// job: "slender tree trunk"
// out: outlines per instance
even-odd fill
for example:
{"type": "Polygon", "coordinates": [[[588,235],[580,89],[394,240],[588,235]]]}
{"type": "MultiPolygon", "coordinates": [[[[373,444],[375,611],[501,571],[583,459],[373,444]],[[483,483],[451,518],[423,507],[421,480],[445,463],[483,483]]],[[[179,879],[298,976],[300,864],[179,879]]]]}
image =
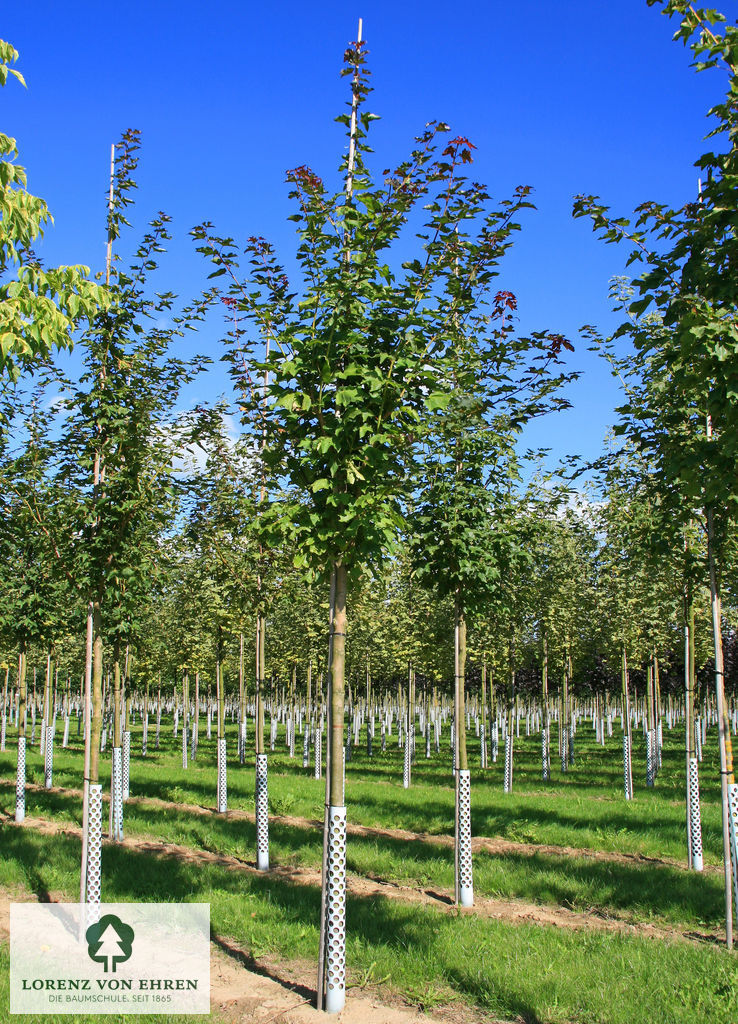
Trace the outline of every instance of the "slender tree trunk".
{"type": "Polygon", "coordinates": [[[633,798],[632,766],[632,739],[629,692],[629,680],[626,650],[623,644],[621,662],[621,673],[622,691],[624,770],[624,783],[625,797],[628,801],[633,798]]]}
{"type": "Polygon", "coordinates": [[[54,714],[56,705],[56,669],[54,645],[50,644],[47,662],[47,692],[45,705],[44,746],[45,788],[52,789],[53,781],[54,714]]]}
{"type": "Polygon", "coordinates": [[[17,727],[18,734],[15,821],[21,823],[25,817],[26,758],[26,642],[24,638],[20,644],[18,675],[18,694],[17,727]]]}
{"type": "Polygon", "coordinates": [[[345,806],[344,770],[343,763],[344,729],[345,667],[345,641],[347,614],[346,608],[347,588],[347,573],[345,563],[337,562],[335,566],[335,601],[331,633],[333,640],[331,679],[330,749],[331,753],[330,792],[330,806],[340,808],[345,806]]]}
{"type": "Polygon", "coordinates": [[[481,684],[481,735],[482,739],[481,746],[481,766],[484,770],[488,767],[487,750],[487,697],[486,692],[487,672],[486,653],[483,654],[481,684]]]}
{"type": "Polygon", "coordinates": [[[321,950],[326,982],[319,981],[319,995],[322,988],[325,993],[325,1010],[330,1013],[339,1012],[345,1006],[345,921],[346,899],[346,822],[344,766],[345,641],[347,617],[347,567],[340,559],[333,565],[332,612],[330,635],[330,682],[328,716],[328,742],[326,780],[326,828],[324,834],[324,859],[325,870],[323,890],[325,897],[321,950]]]}
{"type": "Polygon", "coordinates": [[[726,943],[728,948],[733,949],[733,930],[731,848],[734,860],[736,858],[735,841],[735,823],[732,817],[730,804],[731,788],[735,786],[732,751],[724,690],[724,668],[721,617],[721,597],[716,567],[713,515],[712,508],[707,509],[708,554],[714,650],[716,699],[721,777],[721,792],[725,893],[726,943]]]}
{"type": "Polygon", "coordinates": [[[92,660],[92,688],[91,695],[92,703],[90,765],[90,783],[97,785],[99,781],[99,762],[102,725],[103,650],[101,599],[97,596],[93,603],[93,637],[92,660]]]}
{"type": "Polygon", "coordinates": [[[122,688],[119,641],[115,641],[113,653],[113,739],[110,804],[109,815],[109,838],[120,841],[123,837],[122,824],[123,813],[122,742],[122,688]]]}
{"type": "Polygon", "coordinates": [[[695,651],[694,642],[695,614],[693,592],[688,579],[684,591],[684,626],[685,642],[684,649],[685,671],[685,731],[686,787],[687,860],[689,868],[702,871],[703,865],[698,763],[694,750],[694,692],[695,651]]]}
{"type": "Polygon", "coordinates": [[[542,777],[545,782],[550,778],[550,724],[548,698],[548,651],[547,636],[544,631],[543,638],[542,681],[542,777]]]}
{"type": "Polygon", "coordinates": [[[6,736],[8,721],[8,691],[10,667],[9,664],[6,668],[3,693],[2,720],[2,732],[0,746],[0,750],[4,751],[6,748],[6,736]]]}
{"type": "Polygon", "coordinates": [[[463,906],[473,906],[473,889],[471,843],[470,782],[466,737],[465,672],[467,649],[467,628],[461,590],[457,589],[454,602],[455,634],[455,743],[456,761],[455,784],[456,880],[455,888],[457,903],[463,906]]]}

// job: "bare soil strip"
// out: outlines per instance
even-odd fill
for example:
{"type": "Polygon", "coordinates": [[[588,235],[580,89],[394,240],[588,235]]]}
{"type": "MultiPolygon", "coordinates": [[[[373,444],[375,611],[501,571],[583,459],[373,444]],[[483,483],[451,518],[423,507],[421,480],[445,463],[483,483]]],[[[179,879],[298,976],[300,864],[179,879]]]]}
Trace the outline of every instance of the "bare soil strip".
{"type": "MultiPolygon", "coordinates": [[[[515,923],[526,923],[575,929],[594,929],[662,940],[717,943],[723,940],[719,934],[711,934],[676,928],[667,928],[595,912],[576,911],[563,907],[547,907],[521,900],[492,898],[476,896],[473,908],[456,908],[450,891],[443,889],[424,889],[393,882],[377,877],[358,876],[348,872],[347,883],[349,893],[362,898],[381,897],[429,907],[449,914],[468,914],[515,923]]],[[[123,847],[157,856],[168,856],[184,862],[207,864],[264,877],[263,872],[258,872],[255,863],[235,856],[146,837],[129,835],[121,842],[123,847]]],[[[321,886],[320,870],[297,866],[277,865],[270,869],[270,874],[292,884],[321,886]]],[[[82,836],[79,826],[61,825],[43,818],[26,817],[22,827],[31,827],[42,833],[82,836]]],[[[11,816],[1,814],[0,823],[16,825],[11,816]]]]}

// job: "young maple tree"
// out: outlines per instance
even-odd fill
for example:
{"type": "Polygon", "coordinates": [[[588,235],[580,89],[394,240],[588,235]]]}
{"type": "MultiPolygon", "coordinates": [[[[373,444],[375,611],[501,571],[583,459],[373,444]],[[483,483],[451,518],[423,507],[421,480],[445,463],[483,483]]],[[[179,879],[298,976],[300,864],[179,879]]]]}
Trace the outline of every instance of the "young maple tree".
{"type": "Polygon", "coordinates": [[[644,268],[633,284],[638,297],[628,304],[628,315],[614,336],[632,342],[630,378],[637,377],[637,386],[629,388],[629,401],[622,408],[619,429],[652,466],[664,502],[673,504],[683,524],[701,519],[706,534],[713,623],[715,676],[721,768],[727,945],[733,947],[731,889],[738,886],[738,824],[730,809],[730,797],[738,798],[734,776],[723,666],[721,576],[727,539],[738,514],[738,292],[736,281],[738,254],[736,191],[738,187],[738,28],[716,10],[694,6],[689,0],[647,0],[650,6],[660,5],[663,14],[680,19],[675,38],[691,46],[697,71],[716,70],[725,77],[726,97],[709,111],[717,123],[710,134],[719,144],[696,161],[703,178],[700,188],[678,209],[648,200],[635,209],[635,220],[614,217],[596,196],[577,197],[574,216],[590,216],[595,230],[608,242],[626,242],[631,248],[629,261],[644,268]]]}
{"type": "Polygon", "coordinates": [[[485,186],[466,177],[474,146],[461,135],[448,140],[448,125],[432,121],[417,139],[409,158],[375,178],[366,164],[368,131],[375,116],[364,109],[370,83],[364,43],[356,42],[346,50],[344,73],[352,79],[350,110],[338,119],[347,129],[348,149],[341,165],[341,186],[334,191],[309,167],[301,165],[288,173],[300,241],[297,254],[301,277],[299,289],[293,289],[270,244],[259,238],[250,238],[242,255],[231,238],[218,236],[209,223],[193,231],[201,252],[216,266],[212,274],[229,278],[225,297],[238,321],[228,338],[232,372],[244,412],[244,423],[274,480],[285,481],[300,492],[301,500],[281,499],[262,518],[266,542],[272,525],[289,534],[297,566],[307,565],[331,579],[331,673],[327,794],[331,832],[328,871],[328,952],[326,1009],[337,1010],[343,1005],[345,980],[344,953],[345,873],[337,859],[345,843],[344,740],[345,643],[350,589],[364,566],[377,562],[394,542],[402,523],[402,497],[407,487],[407,451],[417,444],[425,411],[445,405],[454,386],[452,369],[459,330],[493,282],[498,262],[511,243],[517,213],[531,205],[525,185],[493,209],[485,186]]]}

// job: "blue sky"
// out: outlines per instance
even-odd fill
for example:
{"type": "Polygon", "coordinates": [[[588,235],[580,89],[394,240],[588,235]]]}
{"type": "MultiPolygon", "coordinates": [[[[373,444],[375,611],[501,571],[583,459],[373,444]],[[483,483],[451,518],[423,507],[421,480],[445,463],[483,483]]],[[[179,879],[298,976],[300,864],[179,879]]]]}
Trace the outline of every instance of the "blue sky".
{"type": "MultiPolygon", "coordinates": [[[[9,84],[2,94],[2,130],[16,137],[32,191],[46,199],[56,220],[41,251],[48,262],[81,262],[101,270],[105,252],[105,203],[110,145],[128,127],[141,129],[143,137],[136,218],[139,225],[161,208],[173,217],[174,237],[160,283],[186,297],[198,292],[206,273],[187,231],[205,219],[237,239],[260,233],[274,242],[289,267],[295,244],[284,170],[306,163],[324,177],[333,174],[343,153],[343,129],[333,121],[348,97],[347,83],[339,77],[342,54],[363,16],[374,89],[367,107],[382,117],[373,133],[377,170],[404,159],[415,134],[431,119],[443,120],[476,145],[474,173],[500,199],[518,184],[532,184],[538,210],[527,215],[499,282],[518,296],[521,332],[545,328],[566,334],[577,346],[567,363],[583,375],[570,392],[573,409],[536,424],[526,437],[530,444],[551,446],[554,455],[597,456],[619,395],[608,369],[577,336],[582,323],[612,330],[607,281],[624,270],[625,253],[596,241],[587,222],[570,217],[575,193],[596,193],[622,215],[647,198],[678,205],[696,194],[695,160],[703,150],[707,109],[722,96],[719,73],[694,74],[686,49],[671,39],[675,27],[643,0],[586,0],[446,3],[422,2],[276,3],[129,1],[114,5],[38,0],[4,10],[2,33],[18,50],[28,90],[9,84]]],[[[185,404],[215,397],[229,388],[224,370],[218,366],[185,395],[185,404]]],[[[219,358],[219,324],[214,320],[197,340],[195,347],[219,358]]]]}

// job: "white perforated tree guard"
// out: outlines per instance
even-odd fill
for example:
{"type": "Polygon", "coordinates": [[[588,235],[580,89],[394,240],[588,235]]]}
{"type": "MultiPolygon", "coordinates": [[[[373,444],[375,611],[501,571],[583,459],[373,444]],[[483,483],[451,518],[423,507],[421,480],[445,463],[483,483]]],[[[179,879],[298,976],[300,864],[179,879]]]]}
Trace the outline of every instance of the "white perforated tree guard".
{"type": "Polygon", "coordinates": [[[732,782],[728,787],[729,825],[733,883],[733,891],[736,914],[738,914],[738,784],[732,782]]]}
{"type": "Polygon", "coordinates": [[[2,719],[2,723],[0,729],[0,750],[5,752],[6,746],[6,738],[7,718],[7,714],[3,711],[2,719]]]}
{"type": "Polygon", "coordinates": [[[128,800],[130,795],[130,755],[131,733],[127,729],[123,734],[122,761],[122,797],[124,801],[128,800]]]}
{"type": "Polygon", "coordinates": [[[411,754],[410,743],[406,742],[404,750],[403,769],[403,787],[407,789],[410,785],[410,774],[411,754]]]}
{"type": "Polygon", "coordinates": [[[87,911],[86,915],[87,925],[97,922],[99,918],[99,906],[101,899],[101,868],[102,846],[102,786],[98,784],[91,784],[89,788],[87,866],[86,893],[87,911]]]}
{"type": "Polygon", "coordinates": [[[224,737],[217,740],[217,809],[219,813],[225,813],[227,810],[227,774],[226,741],[224,737]]]}
{"type": "Polygon", "coordinates": [[[257,870],[269,871],[269,842],[268,819],[268,759],[266,754],[257,754],[256,759],[255,790],[255,815],[257,847],[257,870]]]}
{"type": "Polygon", "coordinates": [[[625,799],[629,801],[632,797],[631,775],[630,752],[630,747],[627,732],[623,732],[623,763],[624,791],[625,799]]]}
{"type": "Polygon", "coordinates": [[[123,841],[123,807],[122,784],[122,752],[120,747],[113,747],[112,752],[111,797],[112,804],[111,811],[111,838],[116,841],[123,841]]]}
{"type": "Polygon", "coordinates": [[[466,907],[474,905],[473,891],[471,828],[471,815],[470,774],[469,770],[460,770],[458,774],[458,840],[457,863],[460,905],[466,907]]]}
{"type": "Polygon", "coordinates": [[[646,735],[646,785],[652,788],[654,784],[655,768],[655,754],[654,747],[655,733],[649,730],[646,735]]]}
{"type": "Polygon", "coordinates": [[[45,788],[51,789],[53,784],[53,751],[54,731],[52,727],[47,727],[45,735],[45,788]]]}
{"type": "Polygon", "coordinates": [[[662,768],[662,759],[663,737],[662,724],[660,721],[657,726],[656,741],[656,757],[657,769],[662,768]]]}
{"type": "Polygon", "coordinates": [[[346,921],[346,806],[329,806],[329,838],[327,875],[326,922],[325,1011],[329,1013],[339,1013],[345,1006],[345,967],[346,921]]]}
{"type": "Polygon", "coordinates": [[[142,744],[142,756],[147,757],[148,733],[148,712],[147,712],[143,719],[142,744]]]}
{"type": "Polygon", "coordinates": [[[541,730],[541,745],[542,767],[542,777],[543,781],[548,781],[550,776],[548,744],[548,734],[545,728],[541,730]]]}
{"type": "Polygon", "coordinates": [[[67,713],[65,716],[65,722],[62,745],[63,749],[67,749],[69,740],[70,721],[70,717],[67,713]]]}
{"type": "Polygon", "coordinates": [[[322,735],[320,726],[316,726],[315,730],[314,747],[314,779],[320,779],[322,774],[322,735]]]}
{"type": "Polygon", "coordinates": [[[512,734],[509,733],[505,738],[505,755],[504,778],[504,792],[508,793],[512,792],[513,762],[513,741],[512,734]]]}
{"type": "Polygon", "coordinates": [[[25,817],[25,792],[26,770],[26,738],[23,736],[18,738],[17,757],[16,793],[15,808],[15,821],[19,823],[23,821],[25,817]]]}
{"type": "Polygon", "coordinates": [[[182,768],[187,770],[188,764],[188,731],[186,721],[183,722],[182,735],[182,768]]]}
{"type": "Polygon", "coordinates": [[[689,798],[690,820],[690,841],[692,866],[695,871],[703,871],[703,857],[700,800],[699,791],[698,763],[696,758],[690,758],[689,765],[689,798]]]}

